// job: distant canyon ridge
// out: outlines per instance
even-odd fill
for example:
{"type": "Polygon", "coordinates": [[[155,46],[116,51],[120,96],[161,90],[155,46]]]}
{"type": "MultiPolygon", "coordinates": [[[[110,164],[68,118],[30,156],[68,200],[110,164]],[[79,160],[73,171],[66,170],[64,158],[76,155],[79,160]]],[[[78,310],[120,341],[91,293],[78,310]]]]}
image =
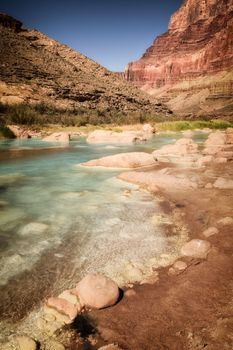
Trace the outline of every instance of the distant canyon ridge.
{"type": "Polygon", "coordinates": [[[220,117],[224,116],[232,119],[233,109],[233,0],[184,0],[179,10],[172,15],[167,32],[157,37],[151,47],[147,49],[142,58],[137,61],[129,63],[121,76],[125,79],[151,95],[159,98],[169,106],[172,110],[181,115],[192,115],[220,117]]]}
{"type": "Polygon", "coordinates": [[[64,110],[80,110],[97,112],[100,117],[110,111],[127,115],[134,113],[171,116],[172,112],[163,104],[126,81],[120,79],[116,73],[111,72],[97,63],[83,55],[36,30],[26,29],[20,21],[8,15],[0,13],[0,103],[9,105],[18,104],[34,105],[38,104],[51,105],[64,110]]]}

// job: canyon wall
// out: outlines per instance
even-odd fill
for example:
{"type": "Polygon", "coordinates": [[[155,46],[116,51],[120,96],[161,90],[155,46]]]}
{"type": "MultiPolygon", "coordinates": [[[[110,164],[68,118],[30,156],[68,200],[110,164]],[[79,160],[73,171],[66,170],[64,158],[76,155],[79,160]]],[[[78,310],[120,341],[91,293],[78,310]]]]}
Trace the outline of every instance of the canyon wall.
{"type": "Polygon", "coordinates": [[[185,0],[180,8],[171,18],[167,32],[156,38],[153,44],[138,61],[129,63],[126,67],[124,77],[126,79],[150,94],[161,98],[172,109],[179,114],[189,116],[202,116],[207,115],[217,117],[226,116],[231,117],[233,104],[233,75],[232,71],[233,65],[233,0],[185,0]]]}

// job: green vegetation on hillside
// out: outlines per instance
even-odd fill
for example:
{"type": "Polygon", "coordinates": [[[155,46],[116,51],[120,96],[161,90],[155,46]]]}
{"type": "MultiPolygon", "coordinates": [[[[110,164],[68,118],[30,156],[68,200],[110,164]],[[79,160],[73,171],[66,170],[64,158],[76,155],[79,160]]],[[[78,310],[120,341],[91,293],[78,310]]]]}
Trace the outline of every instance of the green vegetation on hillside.
{"type": "Polygon", "coordinates": [[[80,129],[86,132],[99,128],[109,129],[120,132],[125,125],[131,126],[133,128],[138,126],[140,129],[140,124],[149,123],[155,127],[159,131],[172,131],[177,132],[187,130],[208,128],[213,129],[225,129],[229,127],[233,127],[233,123],[222,120],[198,120],[194,121],[178,120],[172,115],[170,116],[162,114],[158,115],[147,114],[140,112],[123,113],[116,110],[90,110],[78,108],[71,109],[59,108],[52,105],[41,103],[33,105],[20,104],[18,105],[5,105],[0,103],[0,137],[5,138],[14,138],[15,136],[11,130],[6,125],[20,125],[25,128],[29,128],[33,130],[40,131],[44,130],[57,131],[62,128],[67,128],[80,129]]]}
{"type": "Polygon", "coordinates": [[[41,103],[33,105],[22,104],[16,105],[8,105],[0,104],[0,125],[7,125],[12,124],[21,125],[25,125],[29,126],[34,125],[39,125],[43,126],[49,124],[59,124],[63,126],[78,126],[112,124],[118,125],[151,122],[153,123],[162,120],[166,120],[165,115],[147,113],[139,111],[137,112],[121,112],[117,110],[113,110],[107,109],[103,110],[78,108],[68,109],[54,107],[56,106],[41,103]]]}
{"type": "Polygon", "coordinates": [[[198,129],[208,128],[213,129],[225,129],[231,127],[233,127],[233,123],[232,123],[228,121],[217,119],[219,120],[211,120],[207,121],[203,120],[189,121],[181,121],[183,120],[177,121],[172,121],[157,123],[156,126],[157,129],[163,131],[169,130],[172,131],[178,131],[198,129]]]}
{"type": "Polygon", "coordinates": [[[16,137],[14,133],[6,126],[1,126],[0,124],[0,139],[3,138],[5,138],[12,139],[16,137]]]}

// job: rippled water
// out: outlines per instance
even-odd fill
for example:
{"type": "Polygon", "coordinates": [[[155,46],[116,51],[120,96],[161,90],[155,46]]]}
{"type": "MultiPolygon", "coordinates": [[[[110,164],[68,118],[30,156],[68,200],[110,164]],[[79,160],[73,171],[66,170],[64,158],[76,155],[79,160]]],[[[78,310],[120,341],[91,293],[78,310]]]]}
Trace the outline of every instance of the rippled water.
{"type": "MultiPolygon", "coordinates": [[[[38,140],[0,141],[0,260],[0,297],[4,304],[2,308],[4,318],[19,312],[11,306],[10,299],[18,300],[25,294],[25,303],[29,305],[33,298],[37,301],[48,293],[54,293],[74,285],[82,275],[89,271],[101,271],[116,279],[122,285],[127,279],[127,269],[131,263],[138,267],[146,266],[145,261],[163,256],[169,253],[176,255],[180,237],[166,237],[160,225],[156,224],[154,218],[158,213],[158,202],[147,192],[139,191],[137,187],[121,181],[115,177],[122,171],[88,169],[77,165],[88,160],[122,152],[139,151],[149,152],[180,137],[180,134],[154,136],[149,142],[129,145],[89,145],[81,138],[71,142],[68,148],[59,148],[54,144],[47,144],[38,140]]],[[[196,140],[201,142],[203,134],[196,134],[196,140]]]]}

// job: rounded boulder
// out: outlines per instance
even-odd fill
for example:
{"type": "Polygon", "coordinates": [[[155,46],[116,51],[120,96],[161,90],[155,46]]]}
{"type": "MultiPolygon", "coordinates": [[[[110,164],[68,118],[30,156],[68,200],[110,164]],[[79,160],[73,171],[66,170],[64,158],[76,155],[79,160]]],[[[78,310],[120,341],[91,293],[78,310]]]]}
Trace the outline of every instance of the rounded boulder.
{"type": "Polygon", "coordinates": [[[211,247],[211,245],[208,241],[197,239],[192,239],[192,240],[183,245],[181,249],[181,254],[184,256],[192,257],[195,258],[206,259],[211,247]]]}
{"type": "Polygon", "coordinates": [[[119,298],[119,289],[116,283],[109,278],[99,274],[89,274],[80,281],[76,287],[77,293],[82,304],[91,308],[100,309],[105,308],[111,306],[115,304],[119,298]]]}

